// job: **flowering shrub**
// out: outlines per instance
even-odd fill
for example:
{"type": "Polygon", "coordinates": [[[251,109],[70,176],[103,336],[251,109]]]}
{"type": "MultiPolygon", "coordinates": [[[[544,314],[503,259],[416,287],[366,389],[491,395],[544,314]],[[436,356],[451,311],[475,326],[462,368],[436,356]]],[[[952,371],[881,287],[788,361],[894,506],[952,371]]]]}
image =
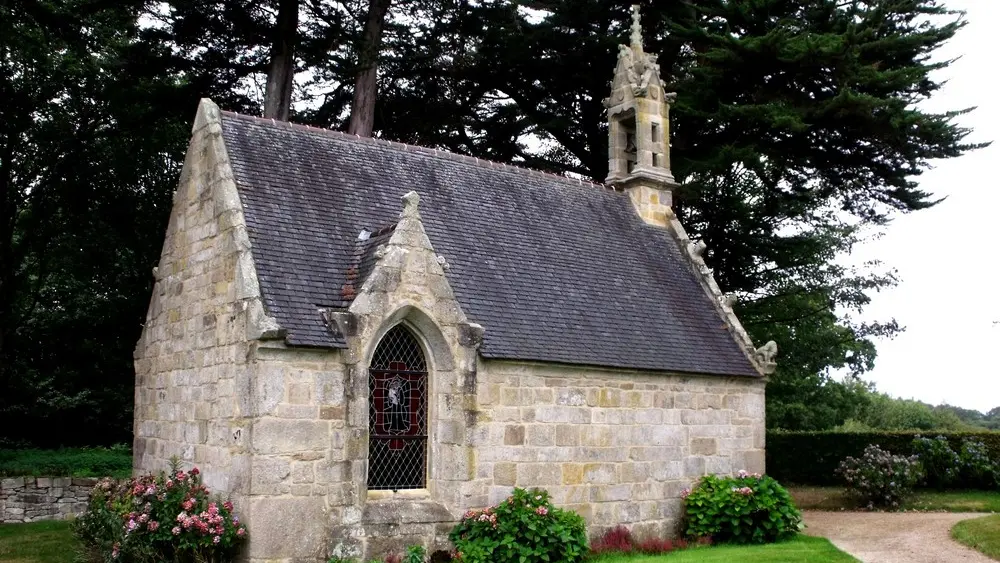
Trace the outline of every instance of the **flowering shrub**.
{"type": "Polygon", "coordinates": [[[587,553],[587,543],[585,521],[577,513],[556,508],[550,503],[548,493],[538,489],[529,490],[515,489],[512,495],[495,506],[467,512],[460,523],[451,531],[449,537],[456,548],[455,560],[470,563],[487,563],[513,561],[521,563],[529,563],[558,561],[568,563],[582,561],[587,553]]]}
{"type": "Polygon", "coordinates": [[[91,561],[136,563],[155,562],[224,562],[233,560],[237,548],[248,535],[235,514],[231,503],[210,500],[208,489],[203,485],[197,467],[188,472],[180,471],[175,465],[170,474],[149,475],[116,482],[110,479],[102,479],[91,493],[87,511],[74,523],[74,532],[86,548],[91,561]]]}
{"type": "Polygon", "coordinates": [[[912,442],[913,451],[918,457],[924,472],[923,482],[926,486],[939,489],[944,489],[957,483],[959,479],[962,462],[959,455],[952,450],[947,439],[943,436],[939,436],[933,439],[918,436],[912,442]]]}
{"type": "Polygon", "coordinates": [[[801,516],[787,491],[776,481],[770,477],[740,471],[736,477],[704,476],[694,489],[683,493],[685,504],[685,532],[687,536],[697,538],[709,538],[716,542],[751,543],[769,543],[795,535],[802,527],[801,516]]]}
{"type": "Polygon", "coordinates": [[[965,439],[962,444],[961,451],[957,456],[960,462],[961,485],[968,487],[982,489],[992,489],[1000,486],[1000,470],[992,460],[986,447],[983,442],[970,439],[965,439]]]}
{"type": "Polygon", "coordinates": [[[854,496],[870,509],[878,507],[898,508],[902,500],[911,493],[914,486],[923,476],[922,468],[917,456],[905,457],[891,454],[875,445],[869,445],[861,458],[848,457],[842,461],[836,472],[845,481],[848,494],[854,496]]]}

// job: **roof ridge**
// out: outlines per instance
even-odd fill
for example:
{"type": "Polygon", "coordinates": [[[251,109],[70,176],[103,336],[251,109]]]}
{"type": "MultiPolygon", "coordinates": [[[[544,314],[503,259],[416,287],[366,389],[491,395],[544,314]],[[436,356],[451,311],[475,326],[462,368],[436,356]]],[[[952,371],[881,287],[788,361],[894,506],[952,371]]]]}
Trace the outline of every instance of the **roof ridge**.
{"type": "Polygon", "coordinates": [[[566,184],[587,185],[602,189],[609,189],[606,185],[583,179],[569,177],[550,172],[509,164],[457,153],[451,151],[426,147],[371,137],[365,137],[325,128],[260,117],[222,110],[222,114],[236,118],[268,124],[289,129],[296,129],[323,134],[364,143],[389,146],[408,152],[418,152],[426,155],[459,162],[464,162],[478,166],[509,169],[513,171],[556,180],[566,184]]]}

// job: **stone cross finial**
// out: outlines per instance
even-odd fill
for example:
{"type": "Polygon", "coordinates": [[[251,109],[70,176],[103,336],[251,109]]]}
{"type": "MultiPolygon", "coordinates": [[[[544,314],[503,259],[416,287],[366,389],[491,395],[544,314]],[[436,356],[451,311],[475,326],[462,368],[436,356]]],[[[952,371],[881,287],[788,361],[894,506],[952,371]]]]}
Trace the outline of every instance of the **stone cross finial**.
{"type": "Polygon", "coordinates": [[[633,21],[631,29],[631,46],[635,49],[642,50],[642,33],[640,9],[640,5],[632,5],[632,19],[633,21]]]}
{"type": "Polygon", "coordinates": [[[419,207],[420,197],[416,191],[411,191],[402,196],[404,207],[401,217],[419,217],[419,207]]]}

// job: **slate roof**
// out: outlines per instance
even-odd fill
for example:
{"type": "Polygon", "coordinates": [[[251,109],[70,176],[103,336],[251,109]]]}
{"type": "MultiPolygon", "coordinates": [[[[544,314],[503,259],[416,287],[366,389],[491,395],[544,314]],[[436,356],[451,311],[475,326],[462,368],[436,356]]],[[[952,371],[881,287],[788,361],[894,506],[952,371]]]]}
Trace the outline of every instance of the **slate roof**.
{"type": "Polygon", "coordinates": [[[487,358],[518,359],[704,374],[758,376],[681,253],[678,242],[666,231],[646,225],[636,214],[627,195],[594,184],[437,151],[223,112],[223,134],[242,201],[264,301],[269,314],[287,329],[289,345],[344,348],[324,323],[318,309],[346,307],[343,291],[351,265],[371,268],[371,249],[357,240],[362,229],[376,233],[393,225],[402,209],[400,197],[411,189],[420,193],[422,221],[433,247],[451,265],[446,275],[468,319],[486,328],[480,353],[487,358]]]}

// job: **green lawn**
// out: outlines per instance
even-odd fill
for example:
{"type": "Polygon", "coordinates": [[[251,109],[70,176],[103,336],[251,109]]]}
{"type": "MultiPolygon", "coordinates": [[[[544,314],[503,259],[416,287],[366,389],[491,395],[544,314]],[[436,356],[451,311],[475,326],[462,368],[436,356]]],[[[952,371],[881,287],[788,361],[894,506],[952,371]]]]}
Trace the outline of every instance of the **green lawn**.
{"type": "Polygon", "coordinates": [[[606,555],[590,561],[601,563],[728,563],[736,561],[744,563],[857,563],[856,559],[837,549],[826,539],[800,535],[794,539],[780,543],[758,546],[726,546],[698,547],[658,556],[636,556],[606,555]]]}
{"type": "Polygon", "coordinates": [[[996,560],[1000,560],[1000,515],[993,515],[959,522],[952,529],[952,536],[959,542],[975,549],[996,560]]]}
{"type": "MultiPolygon", "coordinates": [[[[794,563],[853,563],[855,559],[835,548],[825,539],[801,535],[794,539],[782,543],[760,546],[727,546],[697,547],[660,556],[622,556],[606,555],[591,561],[602,563],[720,563],[734,561],[745,563],[783,562],[794,563]]],[[[73,563],[78,546],[72,536],[69,522],[39,522],[37,523],[0,525],[0,563],[73,563]]]]}
{"type": "Polygon", "coordinates": [[[109,448],[70,448],[55,450],[26,449],[12,450],[0,449],[0,477],[23,476],[66,477],[103,477],[108,476],[123,478],[130,476],[132,467],[132,457],[128,448],[124,446],[109,448]]]}
{"type": "MultiPolygon", "coordinates": [[[[959,512],[1000,512],[1000,491],[963,491],[919,491],[904,503],[903,509],[913,510],[959,512]]],[[[826,510],[856,509],[856,505],[851,499],[845,496],[843,487],[789,487],[788,489],[799,509],[826,510]]]]}
{"type": "Polygon", "coordinates": [[[78,546],[72,534],[69,521],[45,521],[25,524],[8,524],[0,525],[0,563],[73,563],[78,546]]]}

